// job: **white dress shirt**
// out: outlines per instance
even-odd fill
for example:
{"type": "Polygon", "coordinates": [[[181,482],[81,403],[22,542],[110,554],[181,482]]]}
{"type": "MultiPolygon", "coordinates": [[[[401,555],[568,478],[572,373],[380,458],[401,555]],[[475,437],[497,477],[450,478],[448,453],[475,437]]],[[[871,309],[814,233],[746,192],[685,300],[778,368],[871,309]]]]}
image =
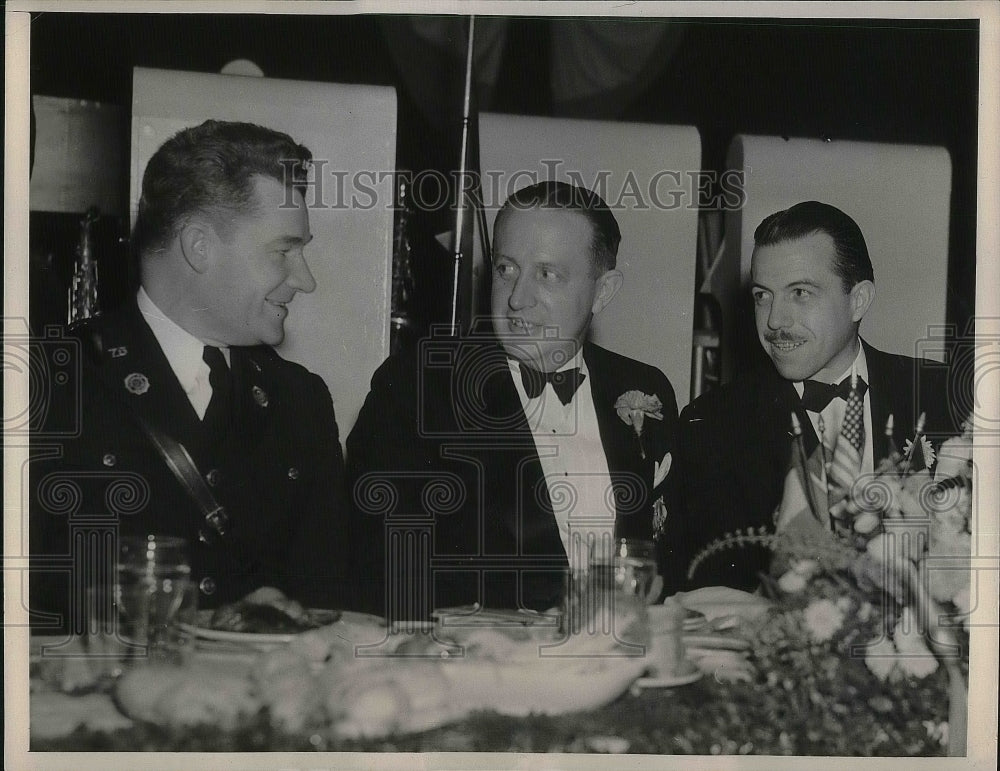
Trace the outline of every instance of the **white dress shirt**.
{"type": "MultiPolygon", "coordinates": [[[[137,294],[138,307],[145,320],[150,327],[181,386],[185,391],[199,419],[203,419],[212,395],[212,390],[209,379],[210,369],[203,359],[204,343],[179,326],[162,312],[141,286],[137,294]]],[[[229,348],[223,347],[221,351],[228,365],[230,361],[229,348]]]]}
{"type": "MultiPolygon", "coordinates": [[[[837,384],[851,376],[852,370],[856,369],[858,377],[864,380],[869,386],[863,398],[864,442],[861,471],[869,474],[874,472],[873,443],[870,386],[870,380],[864,348],[859,342],[859,351],[854,361],[833,383],[837,384]]],[[[825,445],[828,460],[832,455],[846,408],[846,401],[840,398],[834,398],[824,410],[818,413],[810,410],[806,410],[816,432],[817,437],[821,437],[825,445]],[[824,430],[820,432],[820,417],[822,417],[824,430]]],[[[801,399],[804,389],[803,382],[795,382],[794,386],[801,399]]]]}
{"type": "Polygon", "coordinates": [[[590,385],[592,381],[581,351],[558,371],[579,368],[586,377],[569,403],[564,406],[548,382],[537,398],[529,399],[524,389],[518,362],[509,359],[510,371],[539,456],[563,546],[572,568],[585,568],[596,543],[609,548],[613,536],[616,511],[610,474],[600,434],[590,385]]]}

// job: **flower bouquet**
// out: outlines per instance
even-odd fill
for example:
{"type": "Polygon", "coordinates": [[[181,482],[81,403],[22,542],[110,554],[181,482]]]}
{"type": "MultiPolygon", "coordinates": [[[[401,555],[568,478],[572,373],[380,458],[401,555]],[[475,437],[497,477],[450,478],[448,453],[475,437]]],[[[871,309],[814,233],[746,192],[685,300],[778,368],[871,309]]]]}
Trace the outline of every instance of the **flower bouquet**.
{"type": "Polygon", "coordinates": [[[729,534],[711,544],[692,560],[689,575],[708,554],[752,544],[768,546],[773,553],[771,575],[761,576],[763,590],[775,600],[773,612],[747,633],[752,640],[759,685],[781,696],[773,720],[797,727],[798,751],[817,745],[818,736],[850,726],[859,753],[929,754],[946,750],[950,756],[966,754],[968,643],[972,499],[970,422],[962,435],[945,441],[937,455],[922,435],[922,420],[915,437],[900,453],[893,448],[872,474],[858,474],[831,509],[817,511],[817,500],[827,501],[826,489],[805,493],[804,482],[812,479],[803,462],[792,467],[776,517],[776,532],[763,528],[729,534]]]}

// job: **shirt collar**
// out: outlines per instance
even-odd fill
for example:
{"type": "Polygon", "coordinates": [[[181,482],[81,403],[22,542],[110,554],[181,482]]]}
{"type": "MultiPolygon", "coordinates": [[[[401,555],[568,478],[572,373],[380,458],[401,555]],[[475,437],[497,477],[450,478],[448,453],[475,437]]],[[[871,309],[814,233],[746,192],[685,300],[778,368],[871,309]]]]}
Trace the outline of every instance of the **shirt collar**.
{"type": "MultiPolygon", "coordinates": [[[[207,369],[202,357],[205,344],[178,325],[159,309],[146,292],[144,288],[140,287],[137,294],[138,307],[157,340],[178,380],[186,392],[190,393],[197,387],[197,377],[207,369]]],[[[229,363],[229,349],[224,347],[221,350],[229,363]]]]}
{"type": "MultiPolygon", "coordinates": [[[[579,369],[585,374],[589,374],[587,369],[585,360],[582,354],[582,346],[580,346],[574,356],[563,365],[556,370],[557,373],[575,368],[579,369]]],[[[520,371],[520,361],[512,357],[507,357],[508,364],[512,372],[519,375],[520,371]]]]}
{"type": "MultiPolygon", "coordinates": [[[[849,367],[831,382],[834,384],[838,384],[846,378],[850,377],[852,370],[856,368],[857,374],[859,378],[864,380],[866,384],[870,384],[870,380],[864,346],[858,337],[859,349],[855,359],[849,367]]],[[[800,398],[804,390],[804,386],[802,381],[798,381],[793,384],[800,398]]]]}

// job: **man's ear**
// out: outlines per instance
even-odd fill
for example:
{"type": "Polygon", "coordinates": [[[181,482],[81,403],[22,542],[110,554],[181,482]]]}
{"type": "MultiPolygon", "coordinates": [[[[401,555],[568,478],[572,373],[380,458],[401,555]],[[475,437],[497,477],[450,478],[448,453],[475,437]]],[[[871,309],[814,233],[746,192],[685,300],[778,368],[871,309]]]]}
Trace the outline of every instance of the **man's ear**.
{"type": "Polygon", "coordinates": [[[854,285],[850,293],[851,298],[852,322],[860,322],[867,312],[875,298],[875,286],[873,282],[869,280],[863,280],[854,285]]]}
{"type": "Polygon", "coordinates": [[[181,228],[179,235],[180,247],[185,260],[195,272],[202,273],[207,270],[210,260],[214,232],[208,224],[198,220],[191,220],[181,228]]]}
{"type": "Polygon", "coordinates": [[[597,279],[597,290],[592,308],[592,313],[596,315],[609,305],[621,288],[623,284],[623,274],[617,270],[609,270],[597,279]]]}

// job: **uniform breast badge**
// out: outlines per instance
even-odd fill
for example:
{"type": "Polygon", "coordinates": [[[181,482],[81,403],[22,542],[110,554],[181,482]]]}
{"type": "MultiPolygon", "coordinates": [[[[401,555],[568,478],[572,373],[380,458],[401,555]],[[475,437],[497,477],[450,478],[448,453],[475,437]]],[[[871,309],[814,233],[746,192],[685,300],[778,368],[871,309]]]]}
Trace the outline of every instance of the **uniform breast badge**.
{"type": "Polygon", "coordinates": [[[143,373],[131,373],[125,377],[124,382],[126,389],[131,393],[137,395],[141,395],[149,391],[150,385],[148,378],[143,373]]]}
{"type": "Polygon", "coordinates": [[[267,407],[269,403],[269,398],[264,390],[257,386],[252,386],[252,394],[255,401],[260,407],[267,407]]]}

